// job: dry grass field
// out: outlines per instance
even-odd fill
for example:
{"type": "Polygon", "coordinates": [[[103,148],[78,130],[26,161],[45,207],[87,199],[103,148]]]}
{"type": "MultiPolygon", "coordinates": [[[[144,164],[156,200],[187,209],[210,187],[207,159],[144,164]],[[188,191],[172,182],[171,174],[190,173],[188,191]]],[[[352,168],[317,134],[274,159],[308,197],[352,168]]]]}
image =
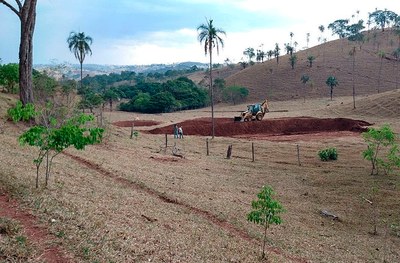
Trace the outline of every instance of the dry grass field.
{"type": "MultiPolygon", "coordinates": [[[[16,101],[15,97],[0,93],[0,261],[9,262],[400,262],[400,175],[370,175],[371,164],[360,156],[366,145],[359,132],[348,131],[272,136],[233,137],[185,135],[184,139],[175,139],[169,133],[167,147],[164,134],[149,134],[150,130],[193,119],[210,116],[210,108],[155,115],[120,112],[106,112],[106,134],[102,144],[87,147],[84,151],[69,149],[55,158],[48,188],[35,189],[35,167],[33,160],[37,154],[36,149],[19,146],[17,138],[27,127],[23,124],[6,121],[6,110],[16,101]],[[282,215],[283,223],[268,230],[267,260],[260,260],[263,227],[248,222],[245,217],[251,210],[251,202],[264,184],[272,186],[286,211],[282,215]],[[131,128],[112,125],[117,121],[154,121],[154,126],[135,126],[138,136],[130,139],[131,128]],[[328,147],[337,147],[338,161],[320,162],[317,152],[328,147]],[[338,220],[322,216],[322,209],[337,215],[338,220]],[[232,158],[226,159],[227,145],[232,145],[232,158]],[[254,143],[256,161],[252,161],[251,148],[254,143]],[[174,146],[183,158],[173,155],[172,150],[174,146]],[[206,138],[209,144],[209,156],[206,149],[206,138]],[[374,224],[378,233],[373,235],[374,224]]],[[[400,133],[400,90],[386,88],[377,93],[371,83],[368,94],[357,95],[357,108],[353,109],[352,97],[345,94],[335,94],[332,101],[326,96],[309,96],[304,103],[302,96],[291,98],[288,88],[282,91],[282,99],[270,99],[270,111],[263,121],[292,117],[347,118],[366,121],[378,127],[388,122],[396,133],[400,133]]],[[[216,118],[232,118],[245,108],[246,104],[236,105],[216,105],[216,118]]]]}

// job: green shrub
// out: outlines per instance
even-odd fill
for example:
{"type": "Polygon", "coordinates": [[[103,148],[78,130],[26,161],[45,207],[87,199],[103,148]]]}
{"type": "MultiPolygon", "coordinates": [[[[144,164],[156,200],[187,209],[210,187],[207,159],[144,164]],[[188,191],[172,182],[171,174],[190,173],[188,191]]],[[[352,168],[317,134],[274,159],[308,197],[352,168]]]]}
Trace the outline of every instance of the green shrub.
{"type": "Polygon", "coordinates": [[[332,148],[323,149],[325,150],[320,150],[318,153],[319,156],[322,161],[337,160],[338,156],[336,148],[330,147],[332,148]]]}
{"type": "Polygon", "coordinates": [[[367,132],[362,133],[363,138],[367,144],[367,149],[361,153],[365,159],[371,161],[372,168],[371,170],[371,174],[379,174],[379,168],[383,169],[385,174],[394,173],[394,168],[400,168],[400,153],[399,136],[392,129],[387,123],[380,128],[369,128],[367,132]]]}
{"type": "Polygon", "coordinates": [[[8,109],[7,114],[8,112],[8,118],[14,121],[15,122],[23,121],[27,121],[34,118],[37,114],[35,110],[35,106],[34,105],[29,103],[24,106],[23,105],[21,101],[17,101],[16,106],[12,108],[8,109]]]}

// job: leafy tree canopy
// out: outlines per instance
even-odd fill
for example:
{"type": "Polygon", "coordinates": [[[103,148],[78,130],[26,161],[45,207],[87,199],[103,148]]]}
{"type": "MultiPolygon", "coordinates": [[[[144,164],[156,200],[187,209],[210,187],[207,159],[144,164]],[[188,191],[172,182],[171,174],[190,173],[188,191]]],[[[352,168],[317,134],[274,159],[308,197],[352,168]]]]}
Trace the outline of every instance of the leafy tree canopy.
{"type": "Polygon", "coordinates": [[[240,86],[228,86],[230,87],[225,88],[222,93],[223,97],[223,101],[232,103],[235,104],[244,101],[247,96],[248,96],[249,92],[247,88],[240,86]]]}
{"type": "Polygon", "coordinates": [[[10,64],[0,65],[0,85],[4,85],[7,89],[8,92],[14,92],[14,88],[17,83],[18,83],[19,79],[19,65],[15,63],[8,63],[10,64]]]}
{"type": "Polygon", "coordinates": [[[120,106],[120,110],[127,111],[132,111],[153,113],[168,112],[179,110],[198,108],[206,106],[208,102],[208,97],[206,91],[197,87],[195,83],[186,77],[180,77],[174,80],[169,80],[165,83],[147,82],[141,82],[130,88],[126,87],[123,88],[125,95],[133,96],[131,97],[125,96],[131,100],[127,103],[122,103],[120,106]]]}

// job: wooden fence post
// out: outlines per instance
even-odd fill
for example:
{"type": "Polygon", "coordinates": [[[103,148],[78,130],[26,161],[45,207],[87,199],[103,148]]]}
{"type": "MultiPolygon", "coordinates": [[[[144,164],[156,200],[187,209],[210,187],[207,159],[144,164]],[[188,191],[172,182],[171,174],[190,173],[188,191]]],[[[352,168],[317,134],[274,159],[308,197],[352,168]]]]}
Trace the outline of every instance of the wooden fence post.
{"type": "Polygon", "coordinates": [[[227,155],[227,159],[230,159],[231,158],[232,150],[232,145],[230,145],[228,146],[227,155]]]}
{"type": "Polygon", "coordinates": [[[256,161],[255,160],[255,155],[254,146],[254,142],[252,142],[252,162],[256,161]]]}
{"type": "Polygon", "coordinates": [[[134,138],[133,137],[134,131],[134,122],[132,122],[131,130],[130,139],[134,138]]]}
{"type": "Polygon", "coordinates": [[[206,139],[206,144],[207,156],[209,156],[209,141],[207,137],[206,139]]]}
{"type": "Polygon", "coordinates": [[[300,148],[298,144],[297,146],[297,153],[298,161],[298,165],[301,166],[300,157],[300,148]]]}

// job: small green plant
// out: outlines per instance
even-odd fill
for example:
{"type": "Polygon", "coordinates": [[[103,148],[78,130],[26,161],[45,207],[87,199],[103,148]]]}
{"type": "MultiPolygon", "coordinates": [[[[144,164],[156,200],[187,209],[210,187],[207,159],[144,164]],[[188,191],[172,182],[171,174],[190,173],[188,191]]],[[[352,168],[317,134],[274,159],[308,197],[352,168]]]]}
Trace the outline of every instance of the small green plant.
{"type": "Polygon", "coordinates": [[[8,109],[7,114],[8,114],[8,118],[15,122],[24,121],[28,121],[33,118],[38,114],[35,110],[35,106],[34,105],[29,103],[24,106],[23,105],[21,101],[17,101],[16,106],[12,108],[8,109]]]}
{"type": "Polygon", "coordinates": [[[400,224],[398,224],[394,223],[390,225],[391,234],[395,236],[400,238],[400,224]]]}
{"type": "Polygon", "coordinates": [[[338,154],[336,148],[332,147],[330,148],[324,149],[319,151],[318,154],[320,158],[322,161],[337,160],[338,156],[338,154]]]}
{"type": "Polygon", "coordinates": [[[285,211],[282,206],[278,201],[273,199],[272,197],[274,193],[273,189],[269,186],[263,186],[261,192],[257,194],[258,199],[253,201],[251,205],[253,210],[247,215],[247,220],[254,223],[264,226],[264,235],[262,247],[262,259],[266,258],[265,257],[265,252],[266,236],[267,230],[272,223],[277,225],[283,223],[279,215],[281,213],[285,211]]]}
{"type": "Polygon", "coordinates": [[[387,123],[378,129],[371,128],[366,132],[362,133],[363,138],[367,144],[367,149],[362,152],[363,158],[370,161],[372,167],[371,171],[371,175],[375,175],[379,174],[379,168],[382,168],[386,174],[392,173],[394,167],[400,168],[400,149],[398,141],[398,137],[387,123]]]}
{"type": "Polygon", "coordinates": [[[37,125],[32,127],[18,138],[21,145],[37,146],[39,149],[38,157],[34,161],[36,168],[36,188],[39,188],[39,170],[44,158],[46,161],[46,170],[45,185],[47,186],[53,158],[63,151],[71,146],[79,150],[83,150],[88,145],[99,143],[101,142],[104,131],[104,129],[96,127],[92,128],[87,128],[85,123],[94,121],[93,115],[80,114],[67,120],[63,125],[59,125],[55,119],[51,119],[51,127],[37,125]]]}
{"type": "Polygon", "coordinates": [[[27,241],[27,238],[24,236],[17,236],[16,239],[17,243],[22,246],[25,246],[27,241]]]}
{"type": "Polygon", "coordinates": [[[55,235],[57,236],[55,237],[61,238],[65,237],[65,232],[62,230],[58,231],[55,235]]]}
{"type": "Polygon", "coordinates": [[[89,259],[90,255],[90,248],[88,247],[83,247],[82,250],[83,256],[85,259],[89,259]]]}
{"type": "Polygon", "coordinates": [[[137,139],[139,135],[139,132],[137,131],[133,131],[132,129],[130,138],[132,139],[134,136],[136,140],[137,139]]]}

